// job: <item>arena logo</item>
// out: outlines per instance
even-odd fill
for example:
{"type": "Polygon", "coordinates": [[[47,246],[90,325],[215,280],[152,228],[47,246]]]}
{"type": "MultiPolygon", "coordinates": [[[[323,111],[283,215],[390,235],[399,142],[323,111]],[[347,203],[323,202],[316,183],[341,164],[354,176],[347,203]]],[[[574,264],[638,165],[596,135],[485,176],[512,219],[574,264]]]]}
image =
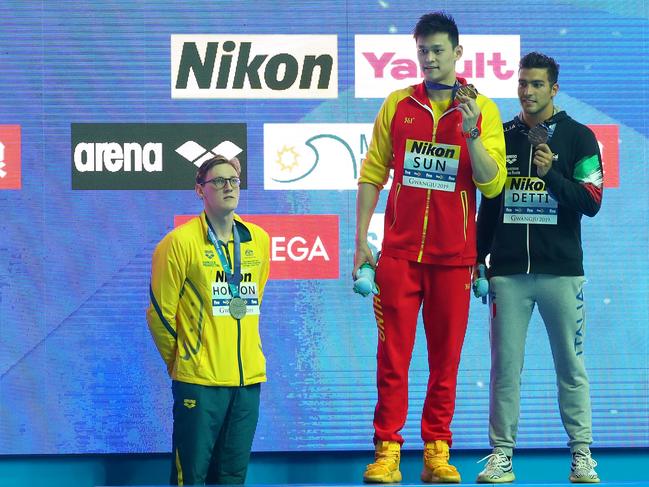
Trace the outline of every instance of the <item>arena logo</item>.
{"type": "Polygon", "coordinates": [[[14,190],[21,189],[21,127],[18,125],[0,125],[0,190],[14,190]]]}
{"type": "MultiPolygon", "coordinates": [[[[423,78],[416,55],[416,44],[411,35],[355,35],[355,98],[383,98],[392,91],[420,82],[423,78]]],[[[517,70],[520,57],[520,35],[460,35],[460,43],[463,47],[463,55],[456,65],[457,75],[474,84],[480,93],[493,98],[515,98],[517,94],[517,70]]]]}
{"type": "Polygon", "coordinates": [[[595,135],[599,144],[604,172],[604,188],[618,188],[620,183],[619,178],[619,126],[612,124],[605,125],[588,125],[595,135]]]}
{"type": "Polygon", "coordinates": [[[222,142],[210,150],[206,149],[195,141],[188,141],[175,150],[176,152],[192,163],[197,167],[201,167],[202,163],[218,155],[221,155],[229,159],[239,156],[244,150],[230,141],[226,141],[222,142]]]}
{"type": "Polygon", "coordinates": [[[196,169],[203,161],[217,154],[240,158],[242,166],[242,188],[246,188],[245,153],[247,132],[245,124],[126,124],[72,124],[72,189],[114,190],[127,189],[193,189],[196,169]],[[209,150],[205,146],[214,148],[209,150]]]}
{"type": "MultiPolygon", "coordinates": [[[[284,280],[293,279],[339,279],[339,215],[241,215],[242,219],[258,225],[268,232],[271,239],[271,264],[270,279],[284,280]]],[[[186,222],[195,217],[191,215],[177,215],[174,219],[174,227],[186,222]]]]}
{"type": "Polygon", "coordinates": [[[337,35],[195,35],[175,34],[171,36],[171,63],[172,67],[171,88],[171,98],[193,99],[218,98],[290,98],[295,99],[318,98],[336,98],[338,93],[338,70],[337,35]]]}
{"type": "Polygon", "coordinates": [[[136,142],[128,142],[121,144],[115,142],[103,143],[82,143],[75,145],[73,156],[75,167],[79,172],[99,172],[104,171],[115,172],[119,171],[162,172],[162,143],[147,143],[143,146],[136,142]]]}
{"type": "Polygon", "coordinates": [[[264,189],[271,190],[357,190],[361,163],[368,150],[372,132],[372,124],[351,123],[353,124],[264,124],[264,189]]]}

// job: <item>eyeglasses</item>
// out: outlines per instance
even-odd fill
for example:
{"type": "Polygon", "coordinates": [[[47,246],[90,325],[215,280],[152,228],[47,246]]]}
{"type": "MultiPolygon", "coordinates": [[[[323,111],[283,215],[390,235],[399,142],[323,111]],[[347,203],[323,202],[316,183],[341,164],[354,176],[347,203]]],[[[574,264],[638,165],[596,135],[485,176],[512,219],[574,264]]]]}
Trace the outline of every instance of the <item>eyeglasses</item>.
{"type": "Polygon", "coordinates": [[[229,182],[232,188],[239,188],[241,179],[238,177],[222,178],[224,177],[216,177],[209,180],[202,182],[201,185],[204,185],[211,182],[216,189],[220,189],[224,188],[227,182],[229,182]]]}

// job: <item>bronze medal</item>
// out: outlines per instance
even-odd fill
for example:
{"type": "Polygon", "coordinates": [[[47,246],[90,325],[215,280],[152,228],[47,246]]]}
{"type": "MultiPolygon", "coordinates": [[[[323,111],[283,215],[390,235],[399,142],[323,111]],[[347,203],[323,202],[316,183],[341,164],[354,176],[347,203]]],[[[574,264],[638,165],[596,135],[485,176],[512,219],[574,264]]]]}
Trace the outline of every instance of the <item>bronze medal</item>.
{"type": "Polygon", "coordinates": [[[247,306],[245,300],[239,297],[235,297],[230,300],[229,305],[229,312],[231,316],[235,319],[240,320],[244,318],[246,314],[247,310],[247,306]]]}
{"type": "Polygon", "coordinates": [[[543,125],[539,124],[529,130],[528,135],[528,141],[535,147],[541,144],[547,143],[548,139],[548,132],[547,128],[543,125]]]}

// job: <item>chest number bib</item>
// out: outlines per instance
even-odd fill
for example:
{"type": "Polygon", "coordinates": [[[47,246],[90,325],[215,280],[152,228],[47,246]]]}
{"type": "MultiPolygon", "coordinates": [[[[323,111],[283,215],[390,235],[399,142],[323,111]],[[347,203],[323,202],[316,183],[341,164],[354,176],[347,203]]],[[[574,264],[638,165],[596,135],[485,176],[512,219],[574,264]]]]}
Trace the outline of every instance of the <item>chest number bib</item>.
{"type": "MultiPolygon", "coordinates": [[[[233,299],[230,293],[228,284],[223,282],[212,282],[212,310],[213,316],[232,316],[232,311],[230,304],[233,299]]],[[[245,314],[243,311],[240,317],[233,316],[236,319],[242,319],[244,315],[259,315],[260,311],[259,304],[258,287],[256,282],[241,282],[239,289],[239,297],[235,299],[245,302],[245,314]]]]}
{"type": "Polygon", "coordinates": [[[456,145],[440,144],[427,141],[420,141],[407,139],[404,157],[404,168],[403,185],[434,190],[451,192],[455,191],[460,155],[460,146],[456,145]]]}
{"type": "Polygon", "coordinates": [[[526,224],[542,224],[557,225],[558,203],[546,190],[544,181],[539,178],[533,177],[507,177],[505,185],[503,223],[526,224]]]}

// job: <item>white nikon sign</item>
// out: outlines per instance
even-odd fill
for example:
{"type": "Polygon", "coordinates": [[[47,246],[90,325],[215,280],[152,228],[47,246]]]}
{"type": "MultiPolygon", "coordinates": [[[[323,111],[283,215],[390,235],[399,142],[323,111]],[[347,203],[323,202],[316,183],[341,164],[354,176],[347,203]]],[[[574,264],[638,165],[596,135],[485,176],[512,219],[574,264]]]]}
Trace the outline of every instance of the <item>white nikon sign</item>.
{"type": "Polygon", "coordinates": [[[171,35],[171,98],[193,99],[246,98],[295,99],[322,98],[336,98],[338,94],[338,83],[337,36],[333,35],[171,35]]]}

